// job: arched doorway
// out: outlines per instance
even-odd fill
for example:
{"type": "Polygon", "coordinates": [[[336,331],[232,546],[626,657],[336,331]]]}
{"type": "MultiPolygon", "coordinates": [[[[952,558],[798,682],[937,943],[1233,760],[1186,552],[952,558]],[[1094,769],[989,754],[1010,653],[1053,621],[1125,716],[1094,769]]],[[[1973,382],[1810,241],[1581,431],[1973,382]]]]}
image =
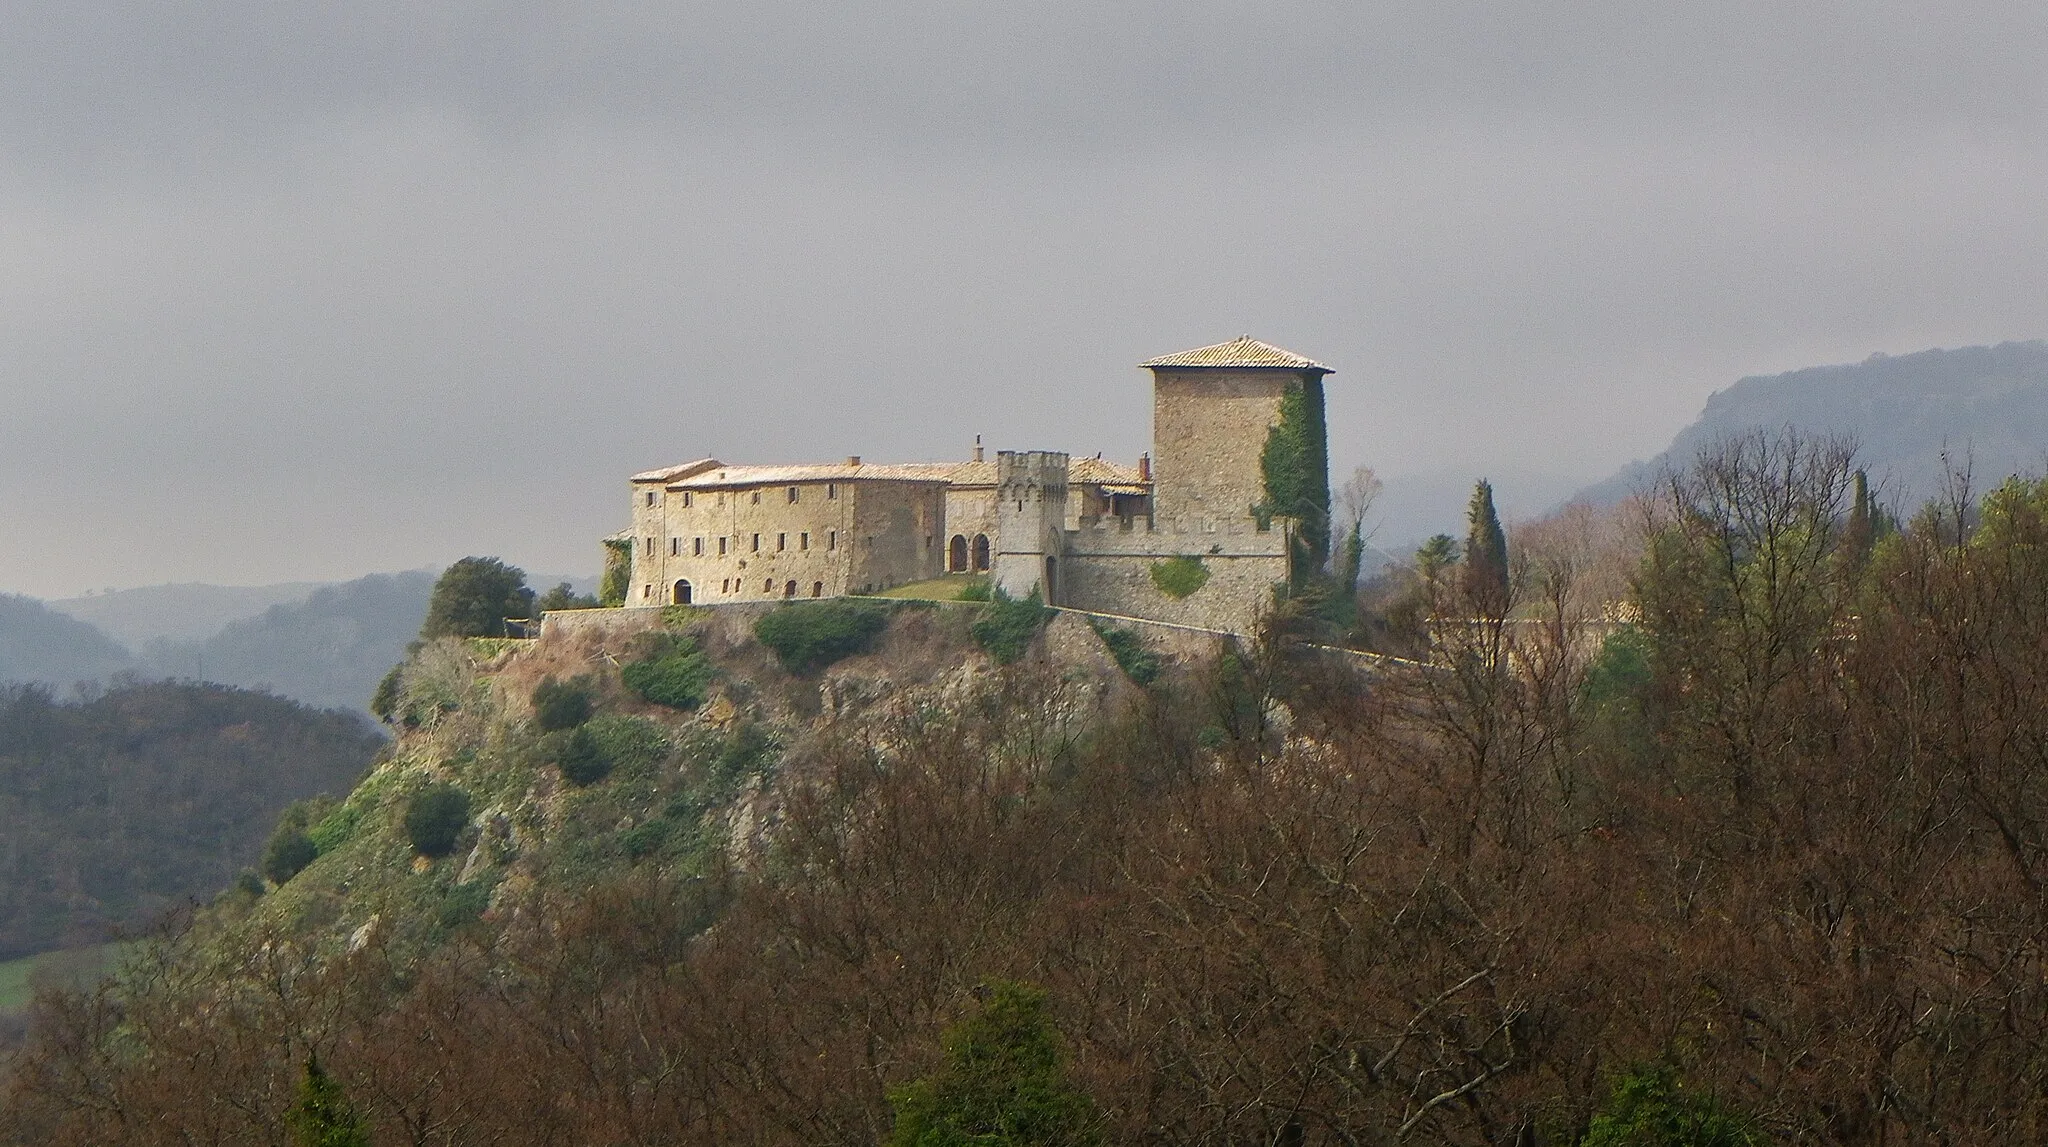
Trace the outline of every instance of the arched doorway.
{"type": "Polygon", "coordinates": [[[686,605],[693,603],[693,588],[688,580],[678,580],[673,586],[673,604],[686,605]]]}
{"type": "Polygon", "coordinates": [[[794,598],[797,593],[797,584],[793,579],[785,583],[783,595],[786,598],[794,598]]]}
{"type": "Polygon", "coordinates": [[[1047,556],[1044,560],[1044,605],[1055,605],[1058,599],[1057,578],[1057,561],[1055,557],[1047,556]]]}
{"type": "Polygon", "coordinates": [[[988,572],[991,567],[991,552],[990,540],[986,534],[977,534],[972,543],[972,569],[976,572],[988,572]]]}
{"type": "Polygon", "coordinates": [[[812,585],[810,595],[813,598],[822,598],[823,582],[814,582],[812,585]]]}
{"type": "Polygon", "coordinates": [[[947,568],[949,572],[962,572],[967,570],[969,561],[968,542],[964,535],[954,535],[949,543],[947,568]]]}

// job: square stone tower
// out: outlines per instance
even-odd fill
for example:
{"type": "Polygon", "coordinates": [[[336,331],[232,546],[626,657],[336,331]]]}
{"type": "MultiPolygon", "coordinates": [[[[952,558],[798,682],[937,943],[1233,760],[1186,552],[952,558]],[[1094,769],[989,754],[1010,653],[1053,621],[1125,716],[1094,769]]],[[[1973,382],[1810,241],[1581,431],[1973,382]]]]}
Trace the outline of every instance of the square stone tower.
{"type": "Polygon", "coordinates": [[[997,456],[996,516],[997,544],[993,572],[994,584],[1014,598],[1025,598],[1036,588],[1047,604],[1060,604],[1060,560],[1065,556],[1064,529],[1066,514],[1069,457],[1066,453],[1039,451],[1022,452],[1000,451],[997,456]]]}
{"type": "Polygon", "coordinates": [[[1333,371],[1311,359],[1246,336],[1230,342],[1162,356],[1139,364],[1153,372],[1155,393],[1153,478],[1155,522],[1160,530],[1191,533],[1214,532],[1254,517],[1253,507],[1269,504],[1260,463],[1273,427],[1280,423],[1289,393],[1298,392],[1308,420],[1312,450],[1321,463],[1322,512],[1327,514],[1327,448],[1323,426],[1323,377],[1333,371]]]}

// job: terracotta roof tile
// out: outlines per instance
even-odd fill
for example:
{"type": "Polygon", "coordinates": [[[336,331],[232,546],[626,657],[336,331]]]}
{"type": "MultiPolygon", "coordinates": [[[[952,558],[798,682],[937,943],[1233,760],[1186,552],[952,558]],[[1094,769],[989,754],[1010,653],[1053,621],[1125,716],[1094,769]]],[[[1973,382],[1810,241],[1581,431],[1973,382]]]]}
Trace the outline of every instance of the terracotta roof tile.
{"type": "Polygon", "coordinates": [[[1333,373],[1330,368],[1298,354],[1245,336],[1229,342],[1161,356],[1139,364],[1143,368],[1195,367],[1200,368],[1276,368],[1333,373]]]}

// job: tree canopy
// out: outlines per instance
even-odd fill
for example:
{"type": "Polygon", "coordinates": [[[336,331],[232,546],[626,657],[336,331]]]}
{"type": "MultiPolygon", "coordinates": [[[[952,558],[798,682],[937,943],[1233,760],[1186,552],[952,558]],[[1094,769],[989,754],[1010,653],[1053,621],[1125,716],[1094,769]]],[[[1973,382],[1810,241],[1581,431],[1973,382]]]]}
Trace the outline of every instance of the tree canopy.
{"type": "Polygon", "coordinates": [[[447,568],[433,587],[420,637],[429,639],[439,637],[496,637],[505,635],[505,619],[531,617],[534,604],[534,592],[526,585],[524,572],[494,557],[464,557],[447,568]]]}

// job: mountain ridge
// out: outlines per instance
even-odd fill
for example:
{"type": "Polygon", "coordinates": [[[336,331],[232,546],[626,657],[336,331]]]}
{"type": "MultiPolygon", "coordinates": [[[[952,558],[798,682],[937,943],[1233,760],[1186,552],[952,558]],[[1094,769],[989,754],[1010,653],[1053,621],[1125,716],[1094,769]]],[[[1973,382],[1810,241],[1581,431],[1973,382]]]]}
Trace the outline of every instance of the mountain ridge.
{"type": "Polygon", "coordinates": [[[1711,395],[1698,418],[1675,435],[1670,446],[1652,458],[1629,463],[1607,479],[1581,489],[1571,500],[1606,505],[1621,501],[1667,469],[1685,465],[1703,449],[1730,435],[1761,429],[1849,435],[1883,499],[1906,511],[1938,492],[1949,465],[1966,466],[1980,490],[2011,474],[2039,470],[2048,459],[2048,441],[2029,431],[2048,425],[2048,340],[2028,340],[1958,348],[1937,348],[1901,355],[1874,354],[1860,362],[1809,367],[1773,375],[1750,375],[1711,395]]]}

